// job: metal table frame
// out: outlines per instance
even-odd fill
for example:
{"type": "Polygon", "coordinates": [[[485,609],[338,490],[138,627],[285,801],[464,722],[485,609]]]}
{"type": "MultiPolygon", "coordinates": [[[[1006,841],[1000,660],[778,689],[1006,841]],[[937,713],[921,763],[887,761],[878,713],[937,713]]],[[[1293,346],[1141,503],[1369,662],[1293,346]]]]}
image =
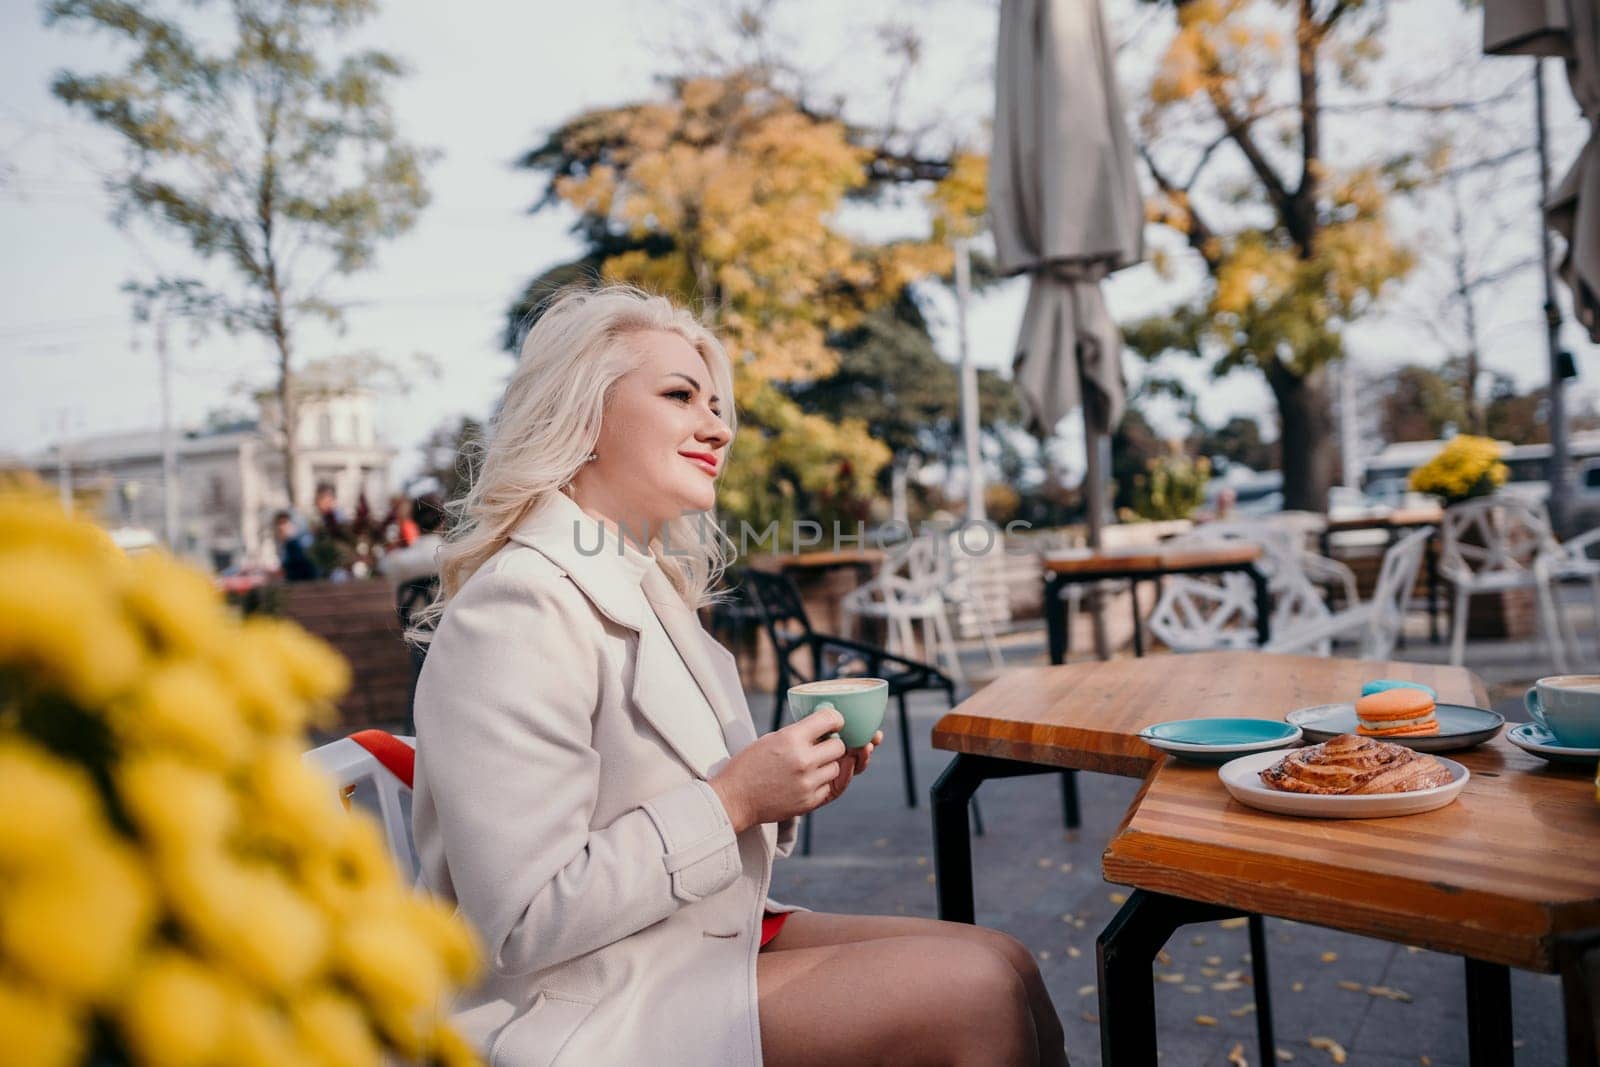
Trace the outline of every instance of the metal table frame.
{"type": "MultiPolygon", "coordinates": [[[[1262,915],[1136,888],[1096,940],[1102,1062],[1106,1067],[1157,1064],[1152,961],[1179,926],[1244,916],[1248,918],[1259,1049],[1262,1063],[1276,1063],[1264,926],[1262,915]]],[[[1060,767],[958,752],[931,788],[937,909],[939,919],[975,924],[975,903],[967,805],[984,780],[1057,772],[1060,767]]],[[[1465,957],[1470,1065],[1474,1067],[1508,1067],[1514,1063],[1509,967],[1465,957]]]]}

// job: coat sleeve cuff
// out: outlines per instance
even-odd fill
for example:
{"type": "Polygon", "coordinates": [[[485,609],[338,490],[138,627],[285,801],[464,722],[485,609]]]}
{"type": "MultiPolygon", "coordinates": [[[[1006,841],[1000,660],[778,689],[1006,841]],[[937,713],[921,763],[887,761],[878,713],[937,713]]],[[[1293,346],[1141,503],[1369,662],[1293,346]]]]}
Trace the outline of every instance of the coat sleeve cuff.
{"type": "Polygon", "coordinates": [[[780,821],[777,825],[775,848],[776,856],[786,858],[791,855],[797,843],[799,818],[791,818],[780,821]]]}
{"type": "Polygon", "coordinates": [[[736,834],[721,802],[707,781],[695,780],[656,796],[642,806],[661,837],[664,848],[663,863],[670,877],[674,895],[685,902],[692,903],[732,885],[742,870],[736,834]]]}

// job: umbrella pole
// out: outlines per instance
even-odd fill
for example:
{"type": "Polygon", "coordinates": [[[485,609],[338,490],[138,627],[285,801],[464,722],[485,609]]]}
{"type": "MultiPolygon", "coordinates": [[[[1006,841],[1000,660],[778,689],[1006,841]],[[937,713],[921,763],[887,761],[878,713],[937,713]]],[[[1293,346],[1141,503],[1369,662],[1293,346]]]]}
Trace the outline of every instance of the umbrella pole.
{"type": "MultiPolygon", "coordinates": [[[[1099,430],[1086,402],[1084,409],[1084,421],[1086,444],[1086,474],[1084,483],[1087,500],[1088,534],[1089,547],[1097,552],[1102,546],[1101,537],[1105,522],[1105,490],[1107,483],[1108,452],[1109,438],[1099,430]]],[[[1111,658],[1110,644],[1105,621],[1103,601],[1097,586],[1092,587],[1089,599],[1095,652],[1098,659],[1107,660],[1111,658]]]]}
{"type": "Polygon", "coordinates": [[[1547,475],[1549,487],[1547,505],[1551,524],[1558,537],[1567,535],[1568,473],[1569,460],[1564,397],[1564,363],[1560,337],[1562,316],[1556,293],[1553,256],[1549,227],[1544,214],[1544,206],[1550,195],[1550,167],[1541,58],[1536,56],[1533,61],[1539,177],[1539,202],[1538,209],[1543,273],[1547,350],[1549,366],[1548,418],[1551,446],[1547,475]]]}
{"type": "Polygon", "coordinates": [[[982,463],[980,450],[977,373],[971,357],[968,333],[968,306],[970,298],[970,252],[967,239],[962,238],[955,241],[955,273],[962,431],[967,475],[967,521],[973,523],[986,522],[982,463]]]}

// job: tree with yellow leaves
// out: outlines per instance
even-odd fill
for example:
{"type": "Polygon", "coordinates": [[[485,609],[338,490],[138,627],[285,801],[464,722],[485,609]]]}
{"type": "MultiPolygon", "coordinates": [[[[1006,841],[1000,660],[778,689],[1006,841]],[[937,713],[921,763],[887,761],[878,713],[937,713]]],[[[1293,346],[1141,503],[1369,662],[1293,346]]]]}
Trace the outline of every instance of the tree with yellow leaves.
{"type": "Polygon", "coordinates": [[[735,397],[742,421],[718,504],[728,516],[762,528],[772,520],[858,518],[891,451],[858,418],[830,419],[803,411],[789,389],[831,376],[839,362],[830,340],[890,305],[912,282],[949,271],[952,257],[945,239],[954,228],[970,230],[983,202],[981,165],[940,164],[932,171],[894,164],[842,121],[808,109],[756,70],[670,80],[665,98],[587,112],[567,122],[521,159],[523,166],[549,175],[545,203],[565,203],[580,212],[576,230],[590,247],[585,257],[536,277],[511,313],[515,331],[524,327],[560,286],[599,279],[637,284],[694,305],[727,345],[735,363],[735,397]],[[836,217],[848,198],[865,198],[881,183],[938,177],[929,196],[933,225],[927,238],[872,242],[844,232],[836,217]]]}
{"type": "Polygon", "coordinates": [[[1135,324],[1126,331],[1130,347],[1150,359],[1176,350],[1209,359],[1216,375],[1251,366],[1263,374],[1275,397],[1280,419],[1286,508],[1322,511],[1333,472],[1332,417],[1326,367],[1343,356],[1343,328],[1372,309],[1388,284],[1410,270],[1415,256],[1392,234],[1385,210],[1392,195],[1415,187],[1444,164],[1443,146],[1429,143],[1340,165],[1328,159],[1324,137],[1327,88],[1357,84],[1378,53],[1383,8],[1356,0],[1195,0],[1177,7],[1178,30],[1160,59],[1139,122],[1141,150],[1156,186],[1149,217],[1178,231],[1205,267],[1208,282],[1196,299],[1167,314],[1135,324]],[[1220,174],[1215,164],[1231,158],[1239,166],[1220,174]]]}

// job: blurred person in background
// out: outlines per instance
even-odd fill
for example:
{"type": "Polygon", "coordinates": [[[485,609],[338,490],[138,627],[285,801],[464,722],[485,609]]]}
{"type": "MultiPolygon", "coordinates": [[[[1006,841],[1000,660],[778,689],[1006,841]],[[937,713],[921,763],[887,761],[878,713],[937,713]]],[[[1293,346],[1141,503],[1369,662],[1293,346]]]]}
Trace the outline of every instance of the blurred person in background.
{"type": "Polygon", "coordinates": [[[407,503],[407,510],[415,516],[414,527],[417,532],[412,541],[405,547],[396,548],[384,554],[378,562],[379,572],[399,584],[413,579],[435,575],[439,572],[437,553],[444,541],[442,531],[446,517],[442,501],[438,495],[429,493],[407,503]]]}

